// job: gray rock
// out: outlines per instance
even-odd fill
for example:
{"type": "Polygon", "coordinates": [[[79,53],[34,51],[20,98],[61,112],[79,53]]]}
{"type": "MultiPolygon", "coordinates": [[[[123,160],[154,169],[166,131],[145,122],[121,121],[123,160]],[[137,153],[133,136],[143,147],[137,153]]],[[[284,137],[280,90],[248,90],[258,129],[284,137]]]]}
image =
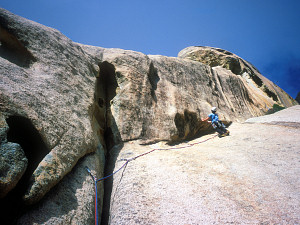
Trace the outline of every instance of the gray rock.
{"type": "Polygon", "coordinates": [[[27,163],[28,161],[20,145],[19,145],[15,143],[12,143],[8,142],[10,143],[5,143],[0,145],[0,162],[1,160],[0,169],[0,198],[1,198],[5,197],[7,193],[13,189],[21,178],[25,171],[27,167],[27,163]]]}
{"type": "Polygon", "coordinates": [[[25,19],[17,16],[1,8],[0,13],[0,20],[1,32],[7,35],[1,36],[0,65],[1,80],[0,85],[0,110],[6,118],[17,115],[28,119],[39,133],[49,151],[47,155],[38,166],[32,175],[32,181],[23,199],[29,204],[37,202],[74,167],[79,159],[88,153],[94,152],[98,144],[98,139],[92,131],[89,110],[92,106],[93,102],[95,75],[95,69],[89,62],[93,60],[84,52],[80,46],[69,39],[56,30],[25,19]]]}
{"type": "MultiPolygon", "coordinates": [[[[160,140],[178,141],[190,138],[207,130],[207,124],[201,122],[201,117],[206,117],[209,113],[212,106],[218,106],[222,121],[243,121],[252,116],[263,115],[267,110],[267,106],[273,105],[274,101],[261,90],[257,91],[243,79],[230,71],[220,67],[210,67],[201,63],[183,59],[161,56],[147,56],[141,53],[116,49],[101,49],[97,52],[89,46],[82,47],[91,55],[98,56],[104,64],[100,64],[100,72],[98,76],[100,80],[108,74],[115,80],[114,97],[109,100],[111,105],[111,112],[114,120],[113,124],[108,125],[112,130],[113,136],[120,136],[123,141],[139,139],[145,143],[160,140]],[[104,65],[111,69],[109,73],[104,65]]],[[[98,90],[97,98],[104,99],[98,90]]],[[[94,114],[101,114],[97,106],[94,114]]],[[[101,130],[104,130],[103,124],[101,130]]]]}
{"type": "MultiPolygon", "coordinates": [[[[209,135],[170,147],[164,142],[142,146],[136,141],[126,142],[119,155],[115,156],[116,168],[120,168],[124,162],[124,158],[129,159],[142,154],[146,154],[132,161],[119,173],[115,175],[113,181],[109,215],[106,224],[264,224],[297,224],[300,220],[300,196],[299,192],[300,180],[299,154],[300,144],[300,127],[278,124],[254,124],[234,122],[230,127],[230,136],[220,138],[209,135]],[[167,149],[154,151],[154,149],[167,149]]],[[[299,106],[294,106],[280,112],[282,119],[291,117],[290,121],[296,122],[300,120],[299,106]]]]}
{"type": "Polygon", "coordinates": [[[0,199],[6,196],[8,192],[12,190],[16,185],[21,178],[25,171],[26,170],[28,161],[25,155],[23,150],[20,145],[16,143],[12,143],[7,141],[7,133],[9,128],[2,114],[0,112],[0,171],[0,199]]]}
{"type": "Polygon", "coordinates": [[[222,49],[209,47],[200,46],[194,47],[188,47],[179,52],[178,57],[195,61],[201,62],[212,67],[221,67],[231,71],[234,74],[241,79],[255,100],[255,104],[261,105],[260,108],[264,108],[265,111],[268,108],[272,108],[273,104],[277,104],[281,105],[285,107],[289,107],[297,104],[293,98],[292,98],[279,87],[269,80],[260,74],[260,72],[250,63],[244,60],[238,56],[234,54],[222,49]]]}
{"type": "Polygon", "coordinates": [[[28,161],[25,155],[23,150],[19,144],[15,143],[7,142],[7,136],[8,126],[3,116],[0,113],[0,171],[0,199],[6,196],[8,192],[12,190],[16,185],[21,178],[25,171],[26,170],[28,161]]]}
{"type": "MultiPolygon", "coordinates": [[[[99,149],[94,153],[90,154],[81,159],[69,174],[65,176],[63,180],[56,186],[34,207],[21,216],[17,223],[22,225],[37,224],[94,224],[95,206],[94,200],[95,192],[93,180],[85,168],[88,167],[94,176],[98,178],[103,177],[103,168],[105,160],[103,150],[99,149]]],[[[103,192],[103,183],[99,182],[97,186],[98,192],[98,210],[99,221],[101,220],[101,216],[103,192]]]]}
{"type": "Polygon", "coordinates": [[[298,92],[298,94],[295,100],[300,104],[300,92],[298,92]]]}
{"type": "Polygon", "coordinates": [[[292,125],[300,127],[300,106],[298,105],[285,109],[284,109],[272,114],[259,117],[250,118],[245,121],[247,123],[264,123],[275,124],[280,125],[278,124],[292,125]]]}

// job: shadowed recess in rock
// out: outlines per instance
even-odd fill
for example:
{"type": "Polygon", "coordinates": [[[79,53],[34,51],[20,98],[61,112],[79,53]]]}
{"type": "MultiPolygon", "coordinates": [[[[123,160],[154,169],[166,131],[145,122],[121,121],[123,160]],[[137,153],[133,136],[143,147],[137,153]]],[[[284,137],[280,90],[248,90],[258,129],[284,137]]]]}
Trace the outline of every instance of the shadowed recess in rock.
{"type": "Polygon", "coordinates": [[[36,61],[35,57],[28,50],[13,34],[9,32],[0,25],[0,57],[4,58],[13,63],[19,66],[27,68],[34,62],[36,61]]]}
{"type": "Polygon", "coordinates": [[[112,126],[114,121],[111,110],[112,99],[116,96],[116,92],[118,85],[116,78],[115,69],[113,65],[107,62],[104,62],[99,65],[100,69],[99,75],[96,81],[95,90],[95,101],[94,116],[98,124],[98,129],[99,129],[97,133],[103,145],[105,145],[108,151],[115,143],[113,135],[112,126]]]}
{"type": "MultiPolygon", "coordinates": [[[[113,65],[105,61],[99,64],[100,71],[96,81],[95,87],[94,102],[94,110],[93,115],[95,123],[94,122],[93,126],[96,130],[98,137],[103,146],[105,146],[106,152],[106,158],[105,175],[109,174],[114,170],[115,159],[112,155],[117,151],[111,149],[116,145],[120,143],[120,135],[116,124],[112,114],[111,107],[113,103],[113,100],[117,93],[118,85],[116,77],[115,68],[113,65]]],[[[112,182],[109,178],[104,184],[104,191],[102,215],[102,224],[106,224],[108,220],[111,194],[112,188],[112,182]]]]}
{"type": "Polygon", "coordinates": [[[155,91],[157,90],[157,85],[160,80],[159,76],[158,75],[157,70],[154,66],[152,62],[150,65],[148,76],[149,81],[151,85],[151,95],[154,101],[157,102],[157,99],[155,91]]]}
{"type": "Polygon", "coordinates": [[[21,210],[24,210],[24,206],[21,199],[25,192],[29,182],[31,176],[38,165],[49,151],[38,131],[34,126],[30,120],[24,117],[20,116],[12,116],[8,118],[7,117],[6,121],[9,127],[7,135],[7,140],[10,142],[18,143],[22,148],[28,160],[28,166],[24,174],[14,189],[3,199],[1,201],[0,205],[2,209],[2,212],[5,218],[2,218],[2,220],[7,222],[4,224],[10,224],[14,222],[13,220],[16,219],[21,210]]]}
{"type": "Polygon", "coordinates": [[[191,140],[200,136],[200,134],[206,133],[212,130],[210,128],[206,123],[202,123],[201,118],[198,118],[197,114],[195,112],[191,112],[185,109],[183,114],[177,113],[175,116],[174,120],[177,130],[177,134],[172,137],[172,141],[169,143],[176,142],[186,140],[191,140]]]}

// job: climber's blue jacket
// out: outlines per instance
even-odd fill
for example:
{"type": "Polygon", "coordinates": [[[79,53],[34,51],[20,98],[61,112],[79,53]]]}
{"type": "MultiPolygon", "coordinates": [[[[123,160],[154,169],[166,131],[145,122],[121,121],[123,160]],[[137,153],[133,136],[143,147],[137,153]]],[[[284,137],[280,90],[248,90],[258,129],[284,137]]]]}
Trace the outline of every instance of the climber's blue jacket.
{"type": "Polygon", "coordinates": [[[219,120],[218,115],[216,113],[212,113],[208,115],[209,119],[212,123],[218,122],[219,120]]]}

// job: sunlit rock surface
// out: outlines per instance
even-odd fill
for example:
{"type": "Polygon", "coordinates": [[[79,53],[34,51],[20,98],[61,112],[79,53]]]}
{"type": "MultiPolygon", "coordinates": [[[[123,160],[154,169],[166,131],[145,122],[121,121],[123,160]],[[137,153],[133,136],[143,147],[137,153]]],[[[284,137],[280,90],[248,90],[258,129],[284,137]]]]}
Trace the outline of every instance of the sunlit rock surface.
{"type": "MultiPolygon", "coordinates": [[[[122,143],[135,140],[140,144],[146,144],[162,141],[173,143],[193,139],[211,131],[209,124],[201,122],[201,118],[207,116],[212,106],[218,107],[219,116],[225,122],[244,121],[250,117],[262,115],[276,103],[287,107],[297,103],[271,82],[263,77],[255,68],[236,56],[223,50],[209,48],[209,61],[197,55],[190,58],[190,52],[194,52],[194,47],[183,50],[178,57],[155,56],[121,49],[108,49],[75,43],[58,31],[15,15],[0,8],[0,110],[11,134],[1,134],[1,139],[18,144],[28,160],[28,166],[19,185],[15,180],[19,197],[12,199],[8,198],[0,204],[11,203],[4,214],[12,223],[18,214],[23,213],[22,221],[29,223],[41,213],[50,212],[37,223],[80,223],[80,214],[84,214],[82,221],[89,224],[93,217],[90,211],[93,207],[92,193],[93,182],[83,166],[91,166],[97,178],[103,175],[105,156],[108,166],[113,165],[114,149],[122,149],[122,143]],[[54,221],[50,215],[58,214],[51,205],[68,202],[79,205],[60,211],[54,221]],[[40,204],[41,210],[28,211],[27,205],[36,204],[40,204]],[[63,188],[67,179],[74,188],[63,188]],[[58,197],[53,195],[53,188],[58,191],[58,197]],[[76,194],[76,199],[72,194],[86,191],[84,194],[76,194]],[[227,54],[233,58],[227,59],[227,54]],[[210,60],[218,62],[212,64],[210,60]],[[19,206],[14,208],[15,203],[19,206]]],[[[99,194],[103,186],[99,185],[99,194]]],[[[1,151],[6,149],[1,144],[1,151]]],[[[98,202],[101,206],[102,196],[98,202]]]]}
{"type": "Polygon", "coordinates": [[[156,149],[167,149],[154,151],[131,162],[119,173],[114,176],[109,207],[110,212],[105,219],[110,224],[297,224],[300,220],[300,196],[299,192],[300,180],[300,168],[299,164],[300,156],[300,106],[294,106],[268,116],[268,122],[262,117],[253,118],[247,123],[233,123],[229,128],[231,135],[220,139],[212,134],[170,147],[164,142],[143,146],[134,141],[125,144],[119,153],[115,151],[114,160],[117,169],[122,166],[124,157],[129,159],[156,149]]]}
{"type": "MultiPolygon", "coordinates": [[[[210,66],[215,70],[222,71],[219,67],[229,70],[233,74],[237,75],[235,79],[241,80],[250,94],[250,98],[256,106],[260,105],[260,107],[265,109],[270,108],[275,104],[279,104],[285,107],[289,107],[298,103],[292,98],[279,87],[269,80],[260,74],[260,73],[252,64],[248,62],[236,55],[232,53],[222,49],[209,47],[199,46],[195,46],[193,47],[188,47],[179,52],[178,57],[195,61],[198,61],[210,66]]],[[[230,76],[226,78],[230,80],[230,76]]]]}

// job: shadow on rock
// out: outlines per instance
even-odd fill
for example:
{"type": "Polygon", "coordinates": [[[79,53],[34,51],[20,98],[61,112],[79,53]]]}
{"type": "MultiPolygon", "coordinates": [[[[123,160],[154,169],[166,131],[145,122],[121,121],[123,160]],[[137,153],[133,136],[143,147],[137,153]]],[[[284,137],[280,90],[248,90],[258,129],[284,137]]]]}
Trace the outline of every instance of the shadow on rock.
{"type": "Polygon", "coordinates": [[[79,224],[93,224],[94,220],[94,184],[85,168],[87,166],[93,171],[99,170],[99,166],[102,167],[104,158],[101,159],[101,151],[96,151],[98,152],[87,155],[79,160],[77,164],[70,173],[63,178],[63,180],[47,193],[43,199],[38,203],[30,207],[22,217],[18,220],[18,224],[79,224]]]}
{"type": "MultiPolygon", "coordinates": [[[[113,176],[104,181],[104,188],[105,192],[103,200],[103,205],[101,223],[103,225],[108,224],[109,220],[110,208],[111,202],[111,198],[113,183],[113,176]]],[[[113,173],[113,171],[119,168],[115,168],[116,162],[119,155],[123,147],[123,144],[118,144],[120,145],[116,145],[111,149],[110,149],[109,153],[106,159],[105,173],[104,176],[107,176],[113,173]]],[[[124,173],[126,166],[125,167],[122,172],[121,170],[120,172],[124,173]]]]}

